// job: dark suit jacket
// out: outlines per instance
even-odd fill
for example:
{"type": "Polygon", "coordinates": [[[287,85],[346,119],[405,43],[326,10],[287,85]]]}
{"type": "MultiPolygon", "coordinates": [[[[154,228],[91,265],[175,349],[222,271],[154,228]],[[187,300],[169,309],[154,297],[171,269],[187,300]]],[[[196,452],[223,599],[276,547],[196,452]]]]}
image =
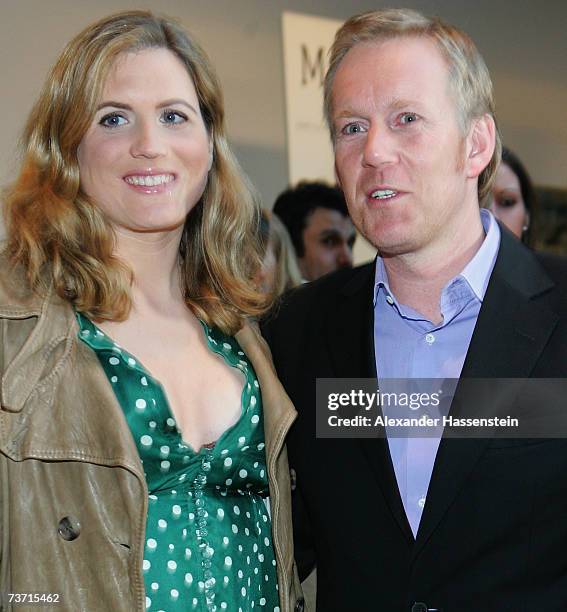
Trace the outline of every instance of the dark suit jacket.
{"type": "MultiPolygon", "coordinates": [[[[315,378],[320,377],[375,377],[372,300],[374,264],[339,272],[299,289],[285,300],[277,316],[264,325],[264,333],[271,347],[278,374],[300,415],[288,438],[290,464],[298,473],[294,512],[298,560],[305,576],[315,559],[318,571],[318,612],[347,611],[421,612],[431,608],[451,612],[567,612],[567,441],[562,439],[443,439],[440,444],[416,541],[403,511],[386,439],[315,439],[315,378]]],[[[567,266],[562,259],[534,255],[504,230],[500,249],[463,368],[462,377],[567,377],[567,266]]]]}

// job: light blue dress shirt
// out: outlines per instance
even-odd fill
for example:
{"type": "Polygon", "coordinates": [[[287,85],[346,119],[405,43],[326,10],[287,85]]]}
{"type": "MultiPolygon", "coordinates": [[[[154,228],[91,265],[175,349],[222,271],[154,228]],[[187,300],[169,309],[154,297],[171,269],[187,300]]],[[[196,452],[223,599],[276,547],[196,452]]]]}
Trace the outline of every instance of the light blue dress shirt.
{"type": "MultiPolygon", "coordinates": [[[[379,382],[389,378],[459,378],[498,251],[500,242],[500,229],[490,211],[481,209],[481,218],[485,233],[485,238],[480,248],[461,273],[448,282],[442,291],[440,302],[442,322],[436,325],[409,307],[398,303],[390,290],[383,260],[378,256],[376,262],[374,297],[374,333],[376,366],[379,382]]],[[[441,437],[419,438],[395,438],[388,435],[389,448],[400,494],[412,532],[416,537],[423,510],[439,444],[441,437]]]]}

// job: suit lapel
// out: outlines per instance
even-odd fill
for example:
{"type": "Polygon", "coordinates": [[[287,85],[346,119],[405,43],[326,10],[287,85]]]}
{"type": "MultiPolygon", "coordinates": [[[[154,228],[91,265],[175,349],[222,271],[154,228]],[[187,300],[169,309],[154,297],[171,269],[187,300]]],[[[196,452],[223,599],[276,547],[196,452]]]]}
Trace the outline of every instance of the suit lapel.
{"type": "MultiPolygon", "coordinates": [[[[328,310],[325,334],[328,343],[327,349],[331,356],[335,377],[376,378],[376,371],[374,351],[374,316],[373,301],[374,273],[375,267],[373,263],[359,269],[357,274],[342,288],[337,301],[328,310]]],[[[413,537],[399,493],[386,438],[357,439],[352,441],[369,464],[386,503],[408,542],[413,543],[413,537]]]]}
{"type": "MultiPolygon", "coordinates": [[[[460,378],[528,378],[558,321],[557,315],[548,309],[539,296],[543,296],[553,287],[553,283],[530,252],[503,231],[499,253],[481,309],[460,378]]],[[[443,438],[438,451],[422,518],[417,536],[415,555],[427,541],[455,498],[488,444],[490,439],[451,439],[443,438]]],[[[459,385],[456,394],[460,401],[455,405],[462,407],[450,412],[455,416],[465,412],[471,413],[466,404],[475,398],[459,398],[459,385]]]]}

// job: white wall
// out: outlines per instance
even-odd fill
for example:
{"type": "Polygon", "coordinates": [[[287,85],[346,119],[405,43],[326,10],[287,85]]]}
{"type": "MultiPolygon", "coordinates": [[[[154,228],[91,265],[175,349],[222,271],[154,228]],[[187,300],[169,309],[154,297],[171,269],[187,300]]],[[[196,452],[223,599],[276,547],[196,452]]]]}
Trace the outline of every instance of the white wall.
{"type": "MultiPolygon", "coordinates": [[[[262,193],[267,206],[271,206],[275,197],[287,185],[287,172],[281,29],[281,11],[290,10],[343,19],[351,14],[378,7],[380,3],[366,0],[160,0],[135,2],[124,0],[0,0],[0,7],[0,185],[11,179],[17,166],[15,151],[17,139],[27,114],[49,68],[68,39],[90,22],[104,15],[126,8],[149,8],[180,18],[206,48],[217,68],[225,91],[230,136],[241,162],[262,193]]],[[[567,32],[567,3],[563,0],[526,1],[514,0],[425,0],[404,3],[430,14],[436,14],[466,29],[476,41],[490,67],[496,86],[498,113],[505,140],[520,154],[538,183],[567,188],[567,32]]]]}

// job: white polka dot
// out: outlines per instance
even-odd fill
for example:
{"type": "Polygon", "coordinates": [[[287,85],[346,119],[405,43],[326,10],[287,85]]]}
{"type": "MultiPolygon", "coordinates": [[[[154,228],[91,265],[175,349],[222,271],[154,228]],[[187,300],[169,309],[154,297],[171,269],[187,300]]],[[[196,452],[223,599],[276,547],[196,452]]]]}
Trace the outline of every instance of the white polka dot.
{"type": "Polygon", "coordinates": [[[267,548],[270,544],[270,542],[269,538],[265,537],[264,539],[264,543],[267,548]]]}
{"type": "Polygon", "coordinates": [[[253,465],[254,468],[258,468],[259,463],[257,462],[256,461],[253,465]]]}
{"type": "Polygon", "coordinates": [[[261,470],[260,471],[260,477],[262,477],[263,479],[265,472],[265,470],[263,469],[261,470]]]}
{"type": "Polygon", "coordinates": [[[159,588],[159,584],[157,582],[153,582],[151,585],[151,589],[154,591],[157,591],[159,588]]]}
{"type": "Polygon", "coordinates": [[[226,486],[230,486],[232,483],[233,482],[232,479],[229,478],[228,480],[227,478],[225,482],[226,486]]]}
{"type": "Polygon", "coordinates": [[[188,515],[188,517],[191,521],[194,520],[195,516],[194,513],[190,512],[188,515]]]}
{"type": "Polygon", "coordinates": [[[118,377],[117,376],[113,376],[112,375],[111,380],[112,383],[116,383],[118,381],[118,377]]]}
{"type": "Polygon", "coordinates": [[[166,457],[169,455],[170,451],[170,447],[166,445],[164,445],[160,447],[160,452],[162,456],[166,457]]]}
{"type": "Polygon", "coordinates": [[[128,358],[128,365],[130,365],[132,367],[136,365],[136,361],[132,358],[128,358]]]}
{"type": "Polygon", "coordinates": [[[230,350],[232,348],[230,344],[225,342],[224,344],[223,342],[223,348],[227,350],[230,350]]]}
{"type": "Polygon", "coordinates": [[[168,471],[170,468],[170,462],[168,461],[162,461],[160,465],[161,469],[164,471],[168,471]]]}
{"type": "Polygon", "coordinates": [[[149,608],[151,605],[151,600],[150,598],[146,596],[146,608],[149,608]]]}
{"type": "Polygon", "coordinates": [[[240,515],[240,509],[236,504],[233,509],[234,512],[236,516],[240,515]]]}
{"type": "Polygon", "coordinates": [[[258,556],[258,560],[261,562],[263,562],[265,558],[263,554],[261,552],[258,556]]]}
{"type": "Polygon", "coordinates": [[[223,519],[225,514],[223,509],[221,508],[220,507],[217,511],[217,515],[220,520],[222,520],[223,519]]]}
{"type": "Polygon", "coordinates": [[[155,539],[151,538],[150,537],[147,541],[147,547],[151,550],[155,550],[157,546],[157,543],[155,539]]]}
{"type": "Polygon", "coordinates": [[[241,588],[241,593],[244,598],[246,595],[246,588],[244,587],[241,588]]]}
{"type": "Polygon", "coordinates": [[[254,380],[254,386],[257,388],[259,388],[259,382],[256,380],[254,380]]]}
{"type": "Polygon", "coordinates": [[[164,530],[167,529],[167,521],[163,519],[159,519],[158,522],[158,527],[160,530],[164,530]]]}
{"type": "Polygon", "coordinates": [[[225,536],[224,538],[223,536],[223,544],[226,546],[228,546],[229,542],[229,538],[225,536]]]}
{"type": "Polygon", "coordinates": [[[239,472],[240,479],[241,478],[246,478],[247,474],[247,471],[245,469],[241,469],[239,472]]]}
{"type": "Polygon", "coordinates": [[[237,525],[233,524],[232,525],[232,531],[235,535],[236,534],[238,533],[238,529],[237,525]]]}
{"type": "Polygon", "coordinates": [[[169,417],[168,419],[167,417],[166,423],[168,426],[173,427],[175,426],[175,420],[173,418],[169,417]]]}
{"type": "Polygon", "coordinates": [[[250,406],[253,407],[255,406],[257,402],[256,397],[252,396],[250,400],[250,406]]]}
{"type": "Polygon", "coordinates": [[[246,439],[244,436],[240,436],[242,437],[239,437],[238,442],[239,445],[243,445],[245,443],[246,439]]]}
{"type": "Polygon", "coordinates": [[[151,429],[154,429],[156,426],[157,425],[155,421],[151,420],[148,424],[151,429]]]}
{"type": "Polygon", "coordinates": [[[254,543],[253,547],[253,551],[255,554],[258,550],[258,545],[255,543],[254,543]]]}
{"type": "Polygon", "coordinates": [[[141,435],[140,441],[142,445],[147,447],[151,446],[153,441],[150,435],[144,435],[142,437],[141,435]]]}
{"type": "Polygon", "coordinates": [[[257,424],[259,421],[259,417],[258,415],[254,415],[251,419],[251,423],[253,424],[257,424]]]}
{"type": "Polygon", "coordinates": [[[190,549],[188,548],[186,548],[185,551],[185,557],[188,561],[191,558],[192,554],[190,549]]]}
{"type": "Polygon", "coordinates": [[[228,449],[224,449],[221,451],[221,455],[226,455],[229,451],[228,449]]]}
{"type": "Polygon", "coordinates": [[[226,586],[229,582],[229,580],[228,576],[224,576],[223,581],[226,586]]]}
{"type": "Polygon", "coordinates": [[[229,567],[233,566],[232,565],[232,558],[230,556],[226,556],[224,561],[226,566],[229,567]]]}
{"type": "Polygon", "coordinates": [[[175,600],[179,597],[179,593],[176,589],[172,589],[170,592],[171,597],[174,601],[175,600]]]}
{"type": "Polygon", "coordinates": [[[258,450],[262,450],[265,446],[265,444],[263,443],[259,443],[257,447],[258,450]]]}
{"type": "Polygon", "coordinates": [[[146,571],[150,569],[151,568],[151,564],[150,561],[144,559],[143,562],[143,571],[146,571]]]}
{"type": "Polygon", "coordinates": [[[250,532],[248,528],[247,527],[243,530],[245,531],[245,535],[248,536],[250,535],[250,532]]]}
{"type": "Polygon", "coordinates": [[[149,499],[153,502],[158,500],[157,496],[153,494],[149,494],[149,499]]]}
{"type": "Polygon", "coordinates": [[[193,581],[193,577],[191,573],[186,573],[185,576],[185,582],[187,585],[191,585],[193,581]]]}
{"type": "Polygon", "coordinates": [[[169,551],[171,552],[173,551],[175,547],[174,544],[170,543],[168,546],[169,551]]]}
{"type": "Polygon", "coordinates": [[[175,572],[177,568],[177,564],[175,561],[171,560],[170,559],[167,563],[167,564],[168,571],[175,572]]]}
{"type": "Polygon", "coordinates": [[[241,580],[243,578],[243,574],[242,570],[239,570],[238,572],[238,576],[241,580]]]}
{"type": "Polygon", "coordinates": [[[180,516],[182,511],[180,506],[176,504],[177,505],[173,505],[172,509],[172,513],[175,517],[179,517],[180,516]]]}
{"type": "Polygon", "coordinates": [[[262,597],[259,602],[260,605],[264,606],[266,603],[266,599],[262,597]]]}
{"type": "Polygon", "coordinates": [[[230,467],[232,464],[232,459],[230,457],[226,457],[224,461],[224,466],[226,467],[230,467]]]}
{"type": "Polygon", "coordinates": [[[148,386],[148,382],[146,377],[144,376],[142,376],[140,380],[140,381],[143,386],[148,386]]]}
{"type": "Polygon", "coordinates": [[[227,603],[225,602],[221,602],[220,606],[223,610],[227,609],[227,603]]]}
{"type": "Polygon", "coordinates": [[[139,410],[143,410],[146,408],[147,404],[145,400],[141,398],[140,398],[136,400],[135,404],[137,409],[139,410]]]}

